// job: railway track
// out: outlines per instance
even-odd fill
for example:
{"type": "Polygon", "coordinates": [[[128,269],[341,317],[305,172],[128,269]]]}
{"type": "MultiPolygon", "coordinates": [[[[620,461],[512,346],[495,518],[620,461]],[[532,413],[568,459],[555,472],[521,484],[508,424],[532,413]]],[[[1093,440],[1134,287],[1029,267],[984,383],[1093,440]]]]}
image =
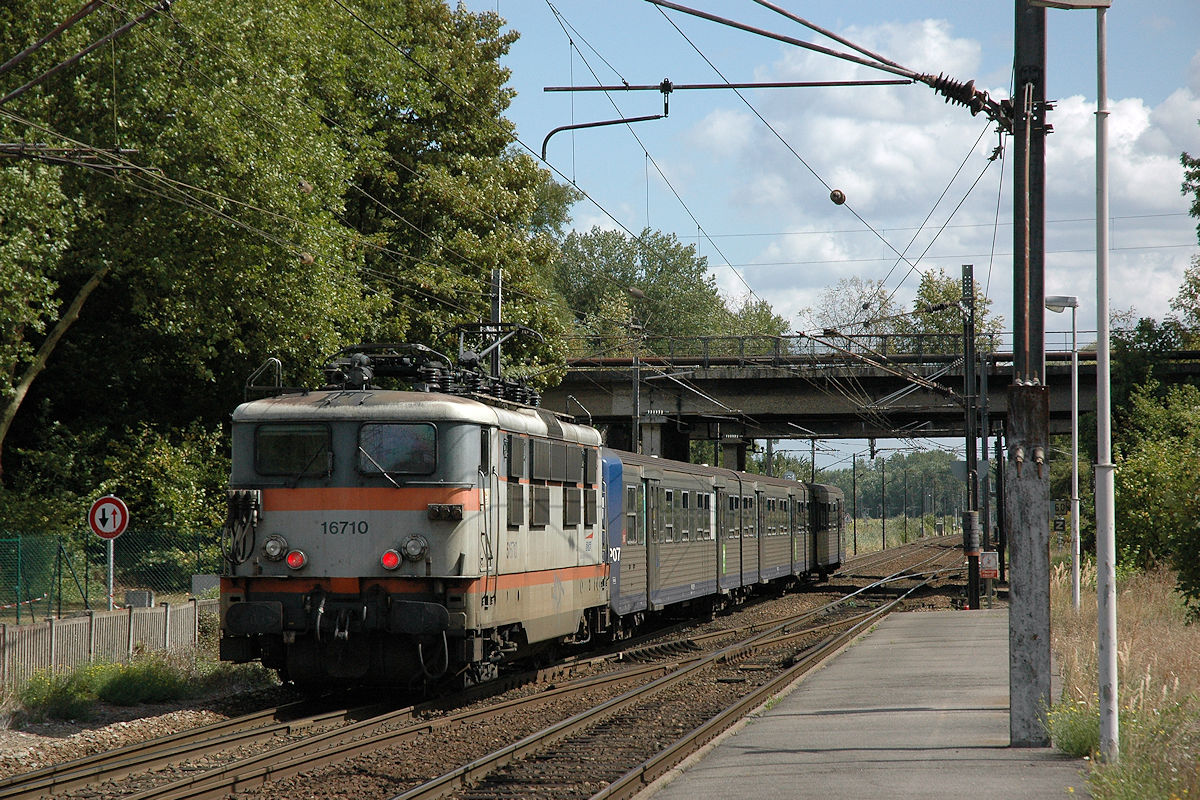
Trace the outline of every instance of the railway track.
{"type": "MultiPolygon", "coordinates": [[[[395,800],[432,800],[438,798],[485,800],[496,797],[551,798],[629,798],[635,794],[853,639],[897,607],[905,597],[944,575],[947,552],[941,549],[917,564],[932,569],[894,599],[871,610],[833,623],[797,630],[787,624],[768,629],[686,665],[660,679],[540,731],[509,746],[391,798],[395,800]],[[737,677],[737,672],[753,672],[761,675],[752,691],[711,692],[699,697],[689,679],[702,670],[713,670],[717,687],[752,681],[737,677]],[[760,656],[775,653],[801,638],[825,637],[796,651],[772,668],[773,659],[760,656]],[[664,747],[663,734],[670,734],[664,747]]],[[[905,569],[881,582],[912,581],[905,569]]]]}
{"type": "Polygon", "coordinates": [[[911,553],[929,549],[936,553],[947,550],[961,551],[961,541],[958,537],[946,536],[919,540],[885,550],[865,554],[849,559],[845,565],[833,575],[838,578],[884,578],[898,567],[910,569],[916,569],[919,564],[911,564],[911,553]]]}
{"type": "MultiPolygon", "coordinates": [[[[244,797],[304,797],[313,772],[325,798],[345,770],[360,771],[379,753],[408,753],[413,747],[426,747],[433,755],[387,772],[388,790],[374,793],[348,788],[345,797],[384,796],[403,786],[412,792],[437,779],[439,763],[444,785],[402,797],[493,797],[507,785],[528,796],[586,797],[637,772],[641,782],[669,767],[669,752],[683,752],[676,740],[708,741],[718,729],[705,727],[733,707],[753,708],[763,701],[745,699],[789,682],[804,668],[836,649],[834,631],[853,631],[873,619],[854,607],[857,592],[784,618],[703,631],[671,630],[656,633],[613,652],[571,660],[542,671],[477,688],[473,702],[465,695],[402,708],[378,704],[314,711],[297,704],[244,717],[0,782],[0,798],[127,798],[149,800],[244,797]],[[462,741],[472,741],[472,731],[489,731],[480,741],[507,737],[495,764],[489,748],[477,746],[451,770],[462,741]],[[532,764],[542,781],[524,785],[505,771],[532,764]],[[647,737],[645,721],[659,719],[663,727],[647,737]],[[595,765],[595,775],[582,776],[578,764],[595,765]],[[523,721],[554,718],[550,726],[523,721]],[[487,696],[508,689],[499,699],[487,696]],[[648,739],[654,752],[644,751],[648,739]]],[[[931,556],[910,559],[912,570],[924,569],[947,552],[940,548],[931,556]]],[[[900,571],[885,580],[913,582],[900,571]]]]}

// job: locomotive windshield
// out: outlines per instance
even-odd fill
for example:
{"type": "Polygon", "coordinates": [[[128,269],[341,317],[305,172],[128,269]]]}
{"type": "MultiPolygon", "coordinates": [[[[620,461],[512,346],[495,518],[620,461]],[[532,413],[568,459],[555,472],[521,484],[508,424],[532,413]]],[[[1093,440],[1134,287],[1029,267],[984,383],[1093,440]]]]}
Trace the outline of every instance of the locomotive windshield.
{"type": "Polygon", "coordinates": [[[261,424],[255,432],[255,469],[261,475],[286,475],[300,477],[328,474],[331,464],[331,433],[328,426],[321,424],[280,424],[261,424]]]}
{"type": "Polygon", "coordinates": [[[427,475],[433,473],[437,467],[436,430],[433,425],[426,423],[369,423],[362,425],[359,434],[358,469],[361,474],[408,474],[427,475]]]}

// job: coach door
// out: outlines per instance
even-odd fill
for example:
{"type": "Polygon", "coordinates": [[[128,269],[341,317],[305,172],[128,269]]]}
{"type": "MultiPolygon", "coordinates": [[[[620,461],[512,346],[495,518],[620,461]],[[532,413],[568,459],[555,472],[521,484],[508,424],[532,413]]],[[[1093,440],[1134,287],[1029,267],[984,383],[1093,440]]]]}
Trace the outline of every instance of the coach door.
{"type": "Polygon", "coordinates": [[[754,492],[754,508],[753,512],[756,523],[755,532],[756,532],[754,573],[758,583],[766,583],[770,577],[767,571],[770,562],[768,556],[768,548],[770,544],[768,540],[769,531],[766,513],[768,506],[767,499],[761,489],[754,492]]]}
{"type": "Polygon", "coordinates": [[[620,493],[620,517],[618,533],[611,535],[608,550],[610,569],[616,576],[611,592],[611,605],[616,613],[622,615],[644,611],[647,606],[647,589],[646,506],[644,482],[638,468],[624,465],[619,482],[613,480],[620,493]]]}
{"type": "Polygon", "coordinates": [[[721,590],[726,591],[738,588],[742,585],[742,506],[740,494],[718,489],[717,498],[719,512],[717,541],[718,547],[718,583],[721,590]]]}
{"type": "Polygon", "coordinates": [[[643,478],[644,510],[644,526],[646,534],[647,582],[648,606],[652,611],[657,607],[654,600],[654,590],[659,580],[663,538],[664,489],[657,478],[643,478]]]}

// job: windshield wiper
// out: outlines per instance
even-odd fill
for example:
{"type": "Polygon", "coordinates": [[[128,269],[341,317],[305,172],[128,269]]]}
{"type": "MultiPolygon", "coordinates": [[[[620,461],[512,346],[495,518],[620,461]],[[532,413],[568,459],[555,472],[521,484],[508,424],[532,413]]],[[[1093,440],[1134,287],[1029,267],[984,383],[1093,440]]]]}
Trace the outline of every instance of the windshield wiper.
{"type": "Polygon", "coordinates": [[[401,487],[383,467],[373,458],[374,457],[359,444],[358,449],[371,463],[395,488],[400,489],[401,487]]]}

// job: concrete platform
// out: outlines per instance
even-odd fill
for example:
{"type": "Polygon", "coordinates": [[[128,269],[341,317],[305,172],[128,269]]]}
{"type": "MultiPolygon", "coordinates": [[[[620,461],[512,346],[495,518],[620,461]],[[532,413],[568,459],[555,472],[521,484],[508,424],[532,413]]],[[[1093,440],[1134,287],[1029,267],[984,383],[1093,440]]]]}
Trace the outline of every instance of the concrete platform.
{"type": "Polygon", "coordinates": [[[915,612],[892,615],[780,699],[639,795],[657,800],[728,800],[897,798],[995,800],[1034,798],[1090,797],[1085,786],[1086,763],[1051,748],[1009,748],[1008,689],[1008,610],[979,611],[915,612]]]}

